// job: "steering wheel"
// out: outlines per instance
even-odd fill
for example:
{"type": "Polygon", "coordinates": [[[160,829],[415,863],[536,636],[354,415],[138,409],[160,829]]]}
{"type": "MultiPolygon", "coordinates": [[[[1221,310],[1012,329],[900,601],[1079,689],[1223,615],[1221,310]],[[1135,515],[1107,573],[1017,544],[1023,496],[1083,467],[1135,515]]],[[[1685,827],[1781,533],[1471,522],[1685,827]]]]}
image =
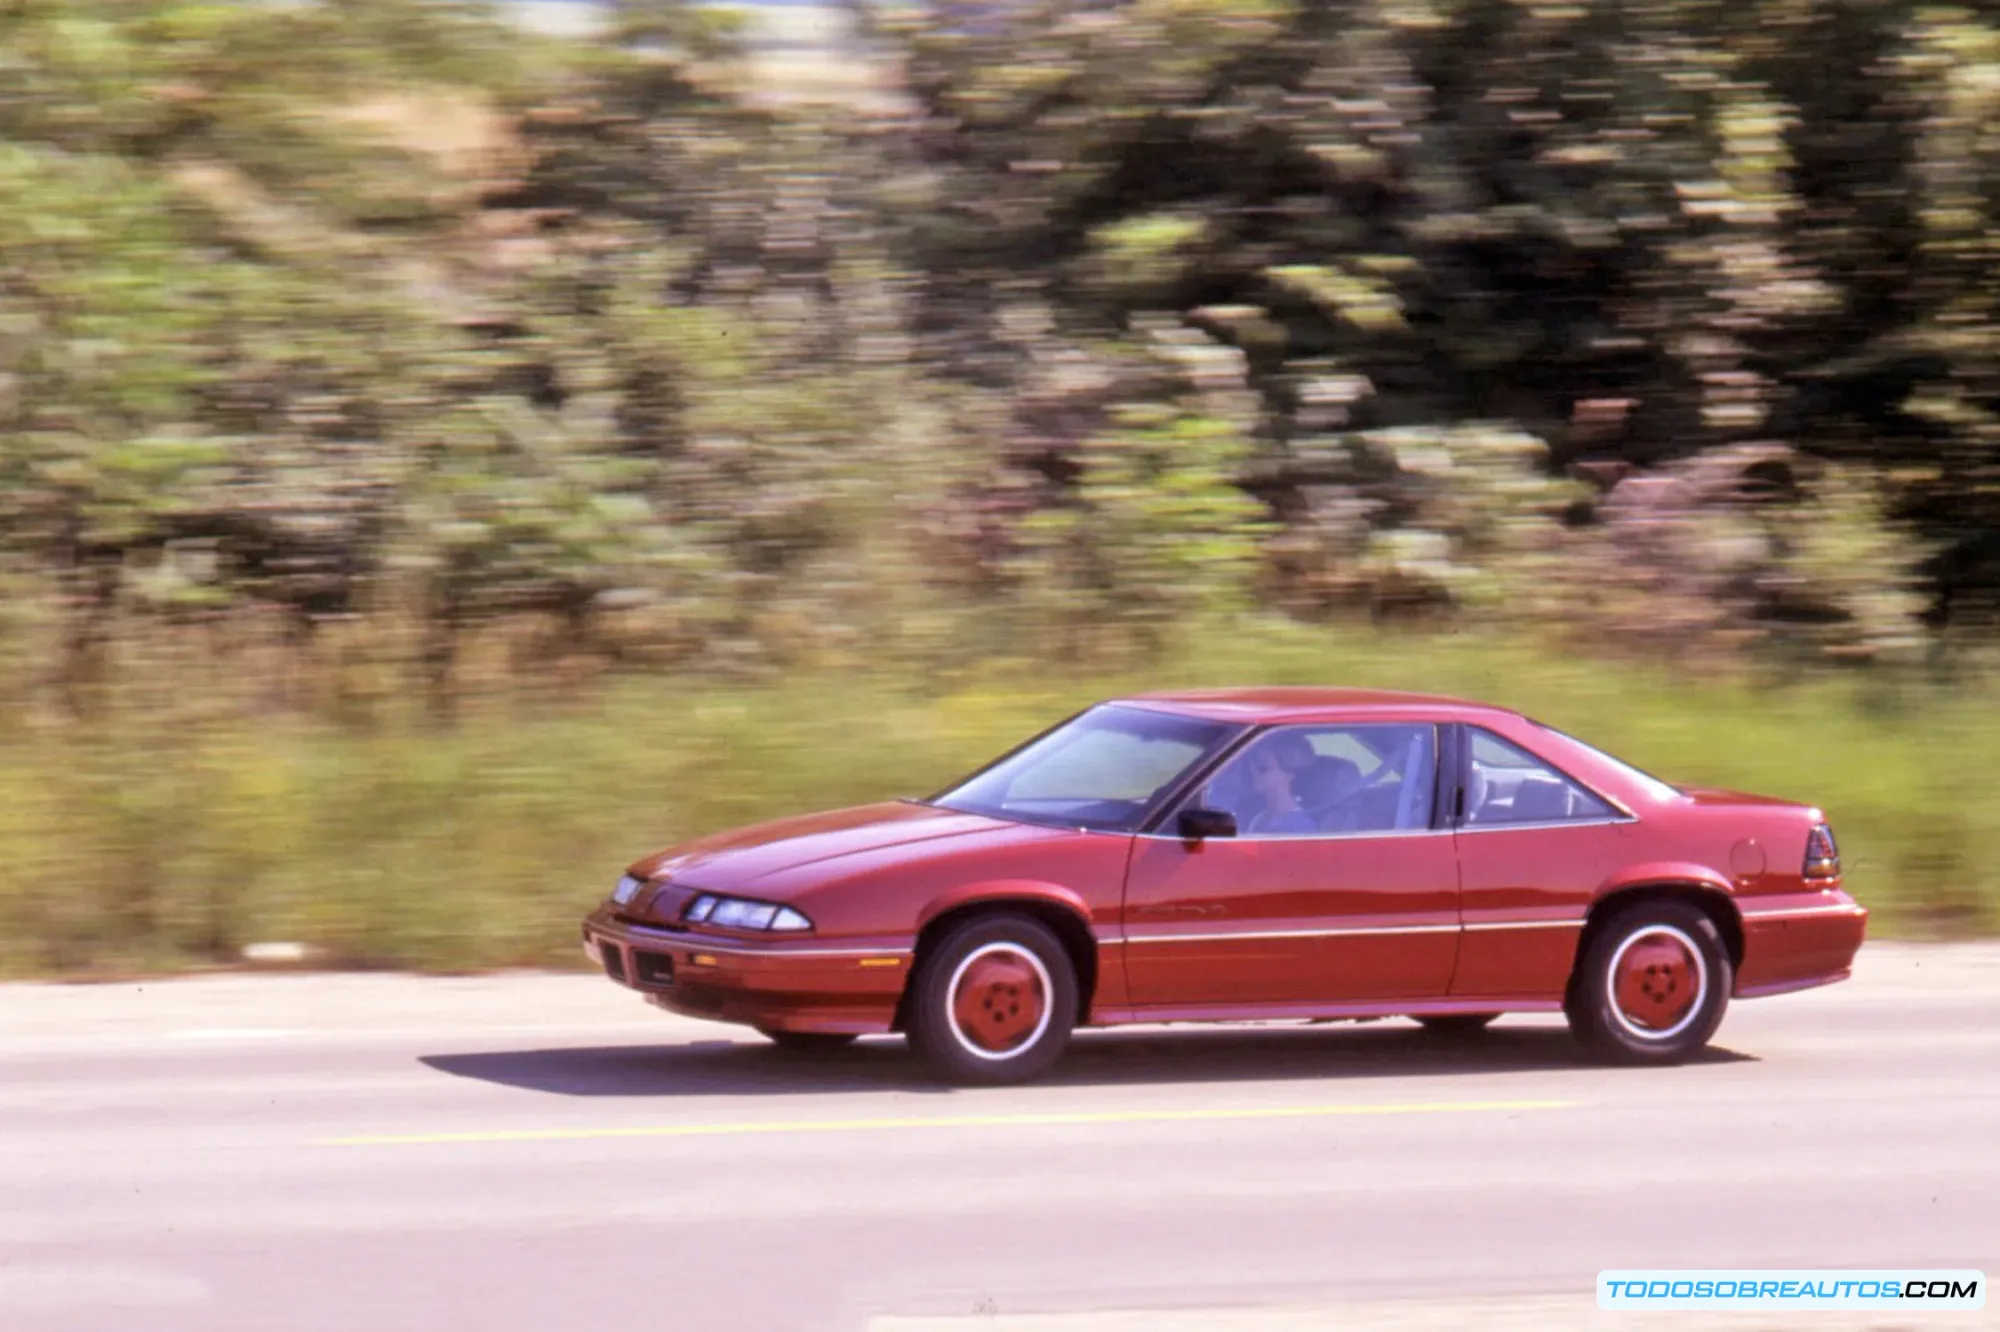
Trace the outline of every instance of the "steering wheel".
{"type": "Polygon", "coordinates": [[[1310,811],[1316,820],[1323,822],[1329,817],[1337,813],[1358,813],[1357,807],[1362,798],[1375,790],[1389,785],[1392,777],[1400,777],[1392,772],[1388,762],[1382,762],[1377,769],[1352,790],[1315,807],[1310,811]]]}

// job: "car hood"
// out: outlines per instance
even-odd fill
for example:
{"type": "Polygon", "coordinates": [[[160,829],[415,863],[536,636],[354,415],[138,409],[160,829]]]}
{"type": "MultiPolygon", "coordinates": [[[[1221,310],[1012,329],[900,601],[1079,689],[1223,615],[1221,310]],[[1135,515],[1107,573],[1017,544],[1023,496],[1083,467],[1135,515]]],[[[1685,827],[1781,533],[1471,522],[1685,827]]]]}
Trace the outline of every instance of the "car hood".
{"type": "Polygon", "coordinates": [[[672,876],[691,887],[720,892],[745,891],[758,880],[781,872],[902,847],[933,849],[929,844],[980,838],[1000,838],[1019,830],[1019,824],[908,802],[894,802],[861,806],[767,822],[682,843],[636,862],[629,871],[640,877],[672,876]]]}

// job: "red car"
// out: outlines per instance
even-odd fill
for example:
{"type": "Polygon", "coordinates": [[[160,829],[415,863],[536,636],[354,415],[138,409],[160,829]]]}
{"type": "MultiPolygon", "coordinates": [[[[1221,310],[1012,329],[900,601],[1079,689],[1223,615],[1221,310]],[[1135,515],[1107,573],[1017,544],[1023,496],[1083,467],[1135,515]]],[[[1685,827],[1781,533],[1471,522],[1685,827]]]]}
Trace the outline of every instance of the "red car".
{"type": "Polygon", "coordinates": [[[1729,1002],[1844,980],[1863,940],[1867,913],[1844,889],[1834,836],[1819,808],[1755,795],[1670,785],[1515,711],[1437,696],[1331,689],[1270,688],[1148,694],[1089,707],[936,795],[772,822],[691,842],[638,862],[582,927],[585,953],[612,978],[668,1011],[754,1026],[785,1048],[835,1047],[866,1033],[900,1032],[952,1081],[1019,1082],[1051,1067],[1076,1027],[1139,1023],[1407,1016],[1441,1031],[1475,1031],[1505,1012],[1561,1012],[1589,1049],[1625,1062],[1676,1062],[1709,1042],[1729,1002]]]}

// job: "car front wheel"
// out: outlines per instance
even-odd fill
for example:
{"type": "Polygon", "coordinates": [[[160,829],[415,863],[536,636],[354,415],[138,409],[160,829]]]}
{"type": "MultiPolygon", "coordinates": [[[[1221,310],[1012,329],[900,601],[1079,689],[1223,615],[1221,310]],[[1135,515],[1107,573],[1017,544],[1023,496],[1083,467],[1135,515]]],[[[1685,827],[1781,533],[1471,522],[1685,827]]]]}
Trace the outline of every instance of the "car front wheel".
{"type": "Polygon", "coordinates": [[[958,1083],[993,1085],[1022,1082],[1044,1073],[1065,1050],[1075,1021],[1078,989],[1075,970],[1061,943],[1047,927],[1027,916],[1009,912],[976,916],[954,927],[924,958],[914,979],[908,1023],[910,1044],[944,1077],[958,1083]]]}
{"type": "Polygon", "coordinates": [[[1583,957],[1566,1010],[1572,1030],[1594,1053],[1618,1063],[1677,1063],[1707,1044],[1722,1019],[1734,981],[1730,960],[1714,922],[1701,910],[1679,901],[1641,903],[1618,913],[1593,939],[1583,957]]]}

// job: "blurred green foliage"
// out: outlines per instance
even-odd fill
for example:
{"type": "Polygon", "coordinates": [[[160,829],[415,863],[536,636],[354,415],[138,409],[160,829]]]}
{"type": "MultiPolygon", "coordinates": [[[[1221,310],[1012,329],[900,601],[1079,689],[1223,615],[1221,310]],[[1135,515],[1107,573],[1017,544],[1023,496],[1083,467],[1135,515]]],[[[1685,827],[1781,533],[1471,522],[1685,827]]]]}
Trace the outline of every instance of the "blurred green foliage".
{"type": "Polygon", "coordinates": [[[1043,720],[1054,696],[1004,698],[1002,681],[1131,679],[1222,663],[1230,675],[1537,692],[1673,768],[1822,799],[1853,829],[1892,922],[1987,922],[1993,819],[1951,786],[1999,748],[1983,679],[2000,616],[2000,23],[1983,8],[1818,0],[1571,5],[1492,0],[1045,0],[969,17],[863,4],[876,97],[748,57],[736,17],[672,0],[626,5],[597,39],[537,39],[445,0],[310,0],[294,4],[20,0],[0,6],[0,745],[9,753],[0,904],[13,968],[226,957],[252,933],[300,931],[358,961],[537,957],[588,866],[669,833],[950,772],[1043,720]],[[1678,680],[1684,695],[1559,670],[1577,654],[1678,680]],[[449,886],[494,884],[492,916],[467,926],[449,886]],[[1239,650],[1204,637],[1261,615],[1239,650]],[[1893,719],[1856,700],[1910,697],[1893,719]]]}
{"type": "Polygon", "coordinates": [[[1674,781],[1746,789],[1822,804],[1839,833],[1852,889],[1873,911],[1878,935],[1986,932],[2000,926],[2000,800],[1984,777],[2000,741],[2000,698],[1885,694],[1861,680],[1828,680],[1784,690],[1690,682],[1653,667],[1609,670],[1504,638],[1328,632],[1260,619],[1210,620],[1201,639],[1122,670],[1090,675],[993,669],[938,688],[852,671],[797,673],[780,688],[624,681],[571,713],[495,711],[445,733],[357,730],[295,717],[259,724],[208,720],[78,729],[13,740],[0,755],[0,972],[100,974],[230,962],[245,943],[274,939],[308,942],[337,964],[435,969],[581,964],[574,927],[628,863],[684,837],[798,812],[930,793],[1081,705],[1126,691],[1257,681],[1354,684],[1470,694],[1520,708],[1674,781]]]}

